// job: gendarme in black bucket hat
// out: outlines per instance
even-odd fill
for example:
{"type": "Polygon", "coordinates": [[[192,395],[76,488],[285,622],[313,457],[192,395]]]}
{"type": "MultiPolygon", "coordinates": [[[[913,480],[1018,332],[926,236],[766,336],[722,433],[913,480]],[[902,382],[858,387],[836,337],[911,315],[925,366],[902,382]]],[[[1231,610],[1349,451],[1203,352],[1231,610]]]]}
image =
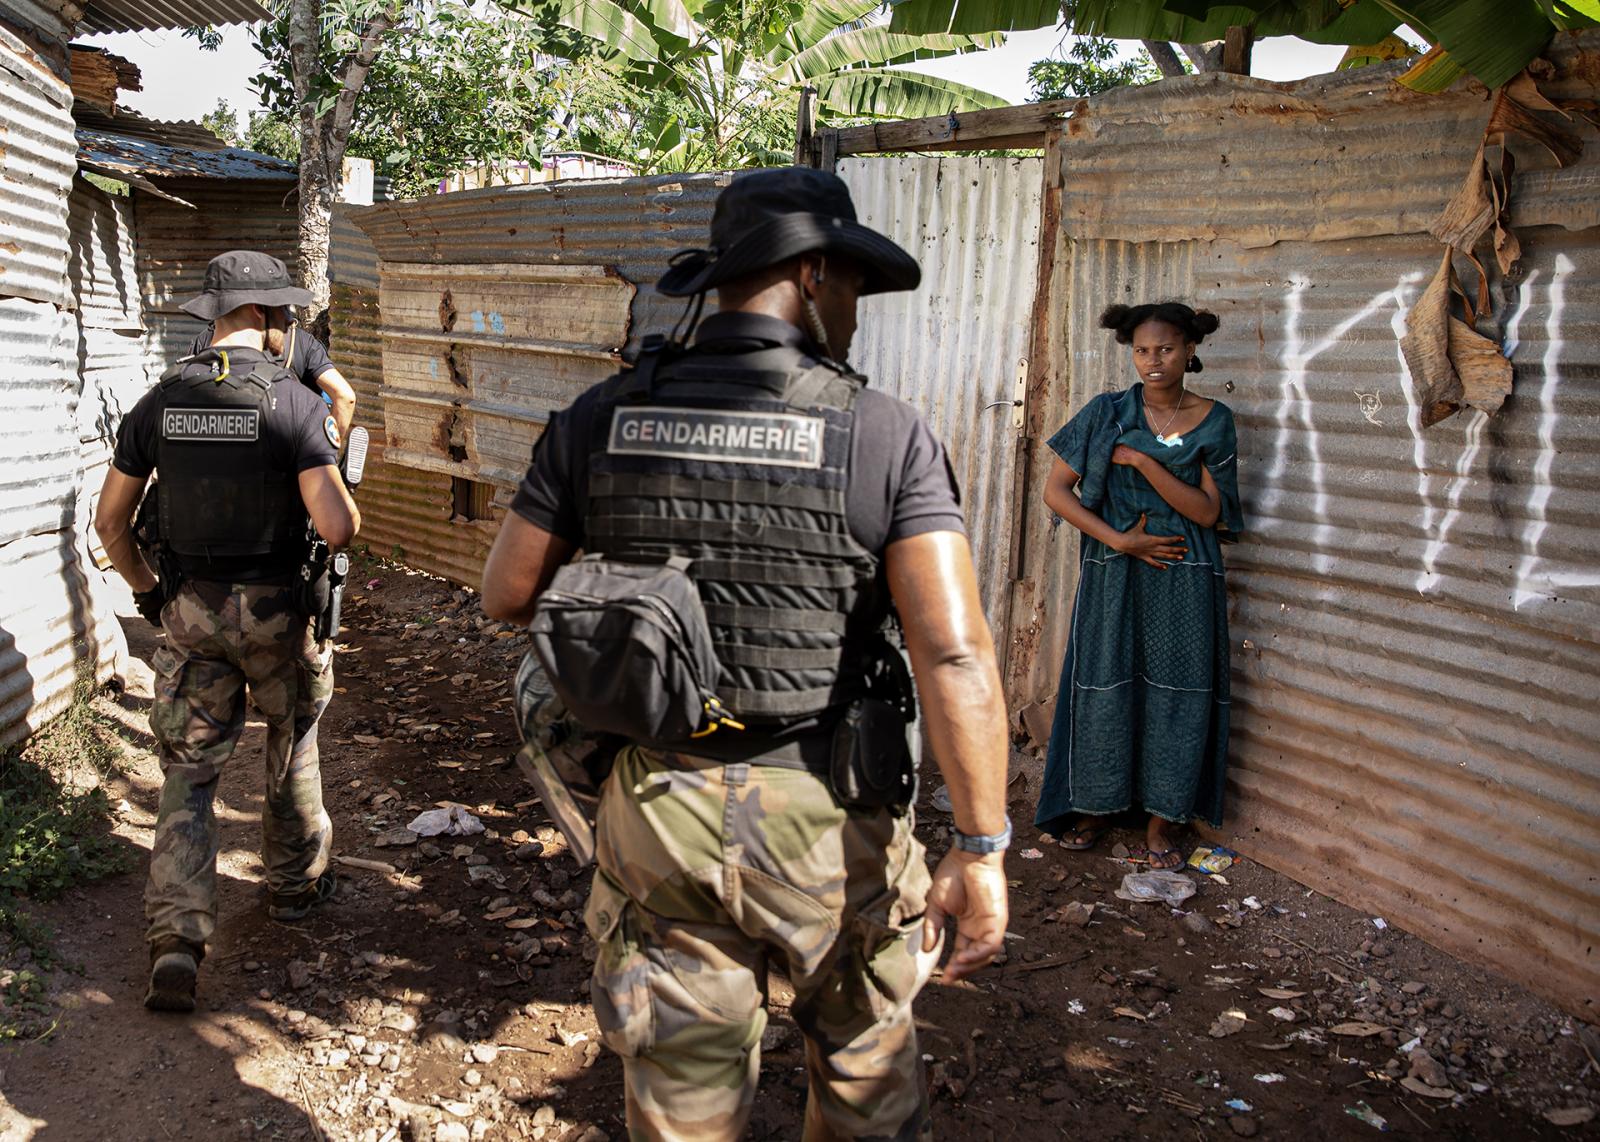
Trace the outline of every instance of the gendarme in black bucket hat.
{"type": "Polygon", "coordinates": [[[821,252],[845,255],[858,264],[867,276],[863,294],[913,289],[920,283],[920,267],[914,258],[892,240],[859,223],[846,183],[834,174],[802,166],[754,171],[737,176],[717,198],[710,230],[710,249],[685,250],[674,256],[656,287],[661,294],[678,297],[695,295],[807,252],[821,252]]]}
{"type": "Polygon", "coordinates": [[[212,321],[236,308],[252,303],[272,307],[309,304],[313,298],[311,292],[293,284],[285,264],[280,260],[258,251],[234,250],[215,256],[207,265],[202,294],[180,305],[184,311],[202,320],[212,321]]]}

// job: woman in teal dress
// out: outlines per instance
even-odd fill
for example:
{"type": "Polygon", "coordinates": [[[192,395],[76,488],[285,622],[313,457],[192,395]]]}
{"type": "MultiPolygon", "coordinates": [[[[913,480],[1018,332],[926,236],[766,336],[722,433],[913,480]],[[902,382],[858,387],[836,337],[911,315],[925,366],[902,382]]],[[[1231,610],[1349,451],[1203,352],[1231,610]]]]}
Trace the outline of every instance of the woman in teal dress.
{"type": "Polygon", "coordinates": [[[1229,643],[1222,543],[1235,540],[1243,529],[1236,474],[1236,433],[1228,407],[1186,389],[1186,375],[1202,370],[1195,348],[1219,326],[1216,316],[1176,302],[1106,309],[1100,322],[1128,346],[1141,384],[1096,397],[1049,440],[1056,460],[1043,495],[1051,510],[1082,533],[1079,582],[1036,821],[1074,850],[1092,848],[1108,828],[1112,815],[1136,806],[1148,813],[1147,844],[1151,868],[1175,868],[1183,864],[1171,828],[1197,817],[1220,826],[1229,725],[1229,643]]]}

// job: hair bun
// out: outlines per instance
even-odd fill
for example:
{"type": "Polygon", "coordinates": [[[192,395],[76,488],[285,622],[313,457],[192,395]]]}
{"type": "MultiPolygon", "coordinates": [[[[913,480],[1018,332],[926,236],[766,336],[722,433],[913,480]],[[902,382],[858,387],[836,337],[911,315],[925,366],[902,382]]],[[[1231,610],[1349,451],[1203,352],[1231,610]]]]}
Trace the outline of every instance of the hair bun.
{"type": "Polygon", "coordinates": [[[1192,320],[1193,329],[1203,335],[1208,335],[1216,331],[1220,325],[1220,320],[1214,313],[1204,310],[1197,310],[1192,320]]]}
{"type": "Polygon", "coordinates": [[[1186,365],[1186,372],[1199,373],[1203,371],[1204,366],[1202,361],[1198,354],[1190,357],[1186,365]]]}
{"type": "Polygon", "coordinates": [[[1115,304],[1106,308],[1100,316],[1099,323],[1102,328],[1114,330],[1120,330],[1131,311],[1131,307],[1120,304],[1115,304]]]}

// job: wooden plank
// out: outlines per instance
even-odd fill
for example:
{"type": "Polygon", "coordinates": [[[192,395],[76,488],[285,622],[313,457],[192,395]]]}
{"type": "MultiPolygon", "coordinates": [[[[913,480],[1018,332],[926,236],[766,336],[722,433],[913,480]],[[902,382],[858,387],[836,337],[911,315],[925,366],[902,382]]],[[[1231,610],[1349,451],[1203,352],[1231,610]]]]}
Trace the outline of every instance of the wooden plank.
{"type": "Polygon", "coordinates": [[[891,121],[838,129],[837,154],[842,157],[883,152],[992,149],[1043,147],[1047,131],[1080,101],[1068,99],[911,120],[891,121]]]}

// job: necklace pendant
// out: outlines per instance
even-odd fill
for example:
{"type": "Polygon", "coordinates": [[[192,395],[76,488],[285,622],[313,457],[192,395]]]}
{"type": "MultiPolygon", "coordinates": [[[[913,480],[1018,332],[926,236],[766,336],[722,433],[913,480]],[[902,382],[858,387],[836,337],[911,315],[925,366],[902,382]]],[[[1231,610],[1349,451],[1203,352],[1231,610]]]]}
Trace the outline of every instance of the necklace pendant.
{"type": "Polygon", "coordinates": [[[1158,435],[1156,438],[1159,444],[1169,447],[1175,447],[1183,444],[1183,436],[1175,433],[1169,436],[1158,435]]]}

